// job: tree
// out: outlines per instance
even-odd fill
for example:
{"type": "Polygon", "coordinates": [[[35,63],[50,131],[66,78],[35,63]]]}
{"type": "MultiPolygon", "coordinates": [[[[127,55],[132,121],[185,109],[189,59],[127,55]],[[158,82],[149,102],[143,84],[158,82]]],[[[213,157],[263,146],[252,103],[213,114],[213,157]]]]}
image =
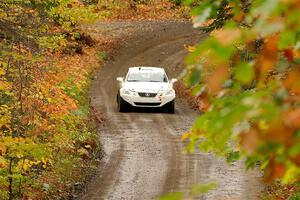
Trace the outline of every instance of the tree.
{"type": "MultiPolygon", "coordinates": [[[[187,148],[193,152],[195,147],[205,151],[212,151],[219,155],[226,156],[229,162],[244,157],[247,168],[254,168],[258,162],[265,173],[266,180],[270,181],[280,178],[284,183],[297,181],[300,177],[300,92],[300,51],[299,47],[300,25],[300,2],[295,0],[285,1],[261,0],[221,0],[215,1],[203,0],[198,1],[192,12],[195,26],[209,32],[209,37],[196,46],[186,60],[187,70],[185,81],[196,95],[209,105],[204,114],[197,119],[190,132],[185,134],[183,138],[188,138],[190,142],[187,148]]],[[[187,0],[188,5],[195,4],[194,0],[187,0]]]]}
{"type": "MultiPolygon", "coordinates": [[[[86,108],[81,108],[82,104],[87,104],[80,96],[87,83],[85,79],[89,73],[87,69],[75,69],[80,75],[71,73],[73,65],[69,65],[69,71],[62,65],[56,65],[53,55],[62,54],[71,42],[75,42],[82,36],[76,29],[75,25],[79,22],[92,20],[96,17],[91,6],[86,7],[80,1],[66,0],[48,0],[44,1],[36,0],[23,1],[15,0],[2,0],[0,4],[0,136],[0,199],[29,198],[39,194],[39,198],[46,194],[47,188],[43,190],[43,184],[49,185],[49,183],[38,181],[43,174],[48,173],[58,174],[57,163],[68,159],[74,163],[81,159],[81,154],[78,150],[85,151],[82,148],[84,141],[93,138],[86,121],[88,112],[86,108]],[[74,82],[72,87],[67,86],[70,77],[76,78],[78,82],[74,82]],[[75,112],[81,112],[80,116],[75,112]],[[35,193],[30,192],[35,189],[35,193]]],[[[84,153],[88,152],[89,148],[84,153]]]]}

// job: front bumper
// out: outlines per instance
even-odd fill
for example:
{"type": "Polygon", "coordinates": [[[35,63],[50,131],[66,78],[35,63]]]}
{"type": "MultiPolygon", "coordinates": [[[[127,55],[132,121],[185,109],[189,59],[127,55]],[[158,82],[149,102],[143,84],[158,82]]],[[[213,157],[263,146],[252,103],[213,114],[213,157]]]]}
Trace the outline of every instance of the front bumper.
{"type": "Polygon", "coordinates": [[[170,95],[162,95],[158,94],[154,97],[142,97],[137,94],[132,95],[124,94],[121,93],[120,95],[124,101],[135,107],[162,107],[175,99],[175,93],[174,93],[170,95]]]}

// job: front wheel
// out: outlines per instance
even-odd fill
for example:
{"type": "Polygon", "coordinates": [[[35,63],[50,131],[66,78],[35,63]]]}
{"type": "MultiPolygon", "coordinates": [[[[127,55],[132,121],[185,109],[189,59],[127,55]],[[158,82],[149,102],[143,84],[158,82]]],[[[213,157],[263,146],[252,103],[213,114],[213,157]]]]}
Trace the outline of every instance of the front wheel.
{"type": "Polygon", "coordinates": [[[168,103],[165,105],[165,109],[167,113],[174,114],[175,112],[175,102],[173,99],[172,101],[168,103]]]}
{"type": "Polygon", "coordinates": [[[128,103],[122,99],[122,97],[118,94],[117,98],[118,102],[118,111],[120,112],[124,112],[128,111],[129,107],[128,103]]]}

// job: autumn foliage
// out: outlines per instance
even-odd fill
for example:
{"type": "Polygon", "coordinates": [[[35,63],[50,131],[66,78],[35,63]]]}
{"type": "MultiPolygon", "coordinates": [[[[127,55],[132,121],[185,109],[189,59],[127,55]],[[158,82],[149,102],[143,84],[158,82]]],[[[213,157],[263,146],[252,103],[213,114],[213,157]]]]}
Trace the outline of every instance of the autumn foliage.
{"type": "MultiPolygon", "coordinates": [[[[94,167],[94,162],[99,155],[98,139],[95,124],[90,120],[93,116],[102,121],[94,109],[90,109],[87,94],[91,74],[95,68],[106,56],[105,52],[97,52],[94,40],[76,26],[100,20],[115,19],[172,19],[186,17],[188,8],[179,6],[167,0],[152,0],[148,1],[140,0],[106,0],[102,1],[94,0],[0,0],[0,7],[0,199],[53,199],[72,198],[72,193],[82,186],[86,173],[94,167]]],[[[105,40],[106,48],[110,46],[105,40]]]]}
{"type": "Polygon", "coordinates": [[[247,167],[252,168],[259,166],[265,171],[265,181],[271,181],[279,179],[284,183],[298,182],[300,177],[300,80],[300,50],[299,45],[300,23],[300,2],[295,0],[283,1],[266,0],[262,1],[232,1],[222,0],[214,1],[206,0],[200,1],[186,0],[193,8],[193,13],[194,26],[208,32],[209,36],[192,50],[186,61],[187,65],[187,72],[185,80],[195,95],[200,97],[200,101],[210,106],[201,107],[205,113],[198,118],[190,132],[185,134],[183,138],[189,138],[188,150],[194,151],[195,147],[205,151],[212,151],[219,155],[225,156],[231,162],[241,158],[245,159],[247,167]]]}
{"type": "Polygon", "coordinates": [[[81,170],[90,168],[92,158],[97,156],[98,147],[97,142],[97,136],[94,125],[89,121],[89,110],[86,92],[89,82],[89,75],[98,63],[96,52],[87,47],[89,39],[75,29],[76,23],[95,19],[93,8],[84,6],[82,2],[69,0],[27,1],[17,1],[5,0],[0,2],[0,150],[0,199],[44,199],[48,198],[57,199],[66,195],[76,182],[81,182],[83,174],[81,170]],[[69,54],[82,53],[81,58],[69,54]]]}
{"type": "Polygon", "coordinates": [[[126,20],[137,20],[170,19],[174,20],[179,19],[190,18],[189,14],[189,10],[190,10],[188,6],[182,6],[176,5],[176,3],[171,0],[106,0],[104,1],[99,1],[98,3],[97,10],[103,18],[105,20],[119,19],[126,20]]]}

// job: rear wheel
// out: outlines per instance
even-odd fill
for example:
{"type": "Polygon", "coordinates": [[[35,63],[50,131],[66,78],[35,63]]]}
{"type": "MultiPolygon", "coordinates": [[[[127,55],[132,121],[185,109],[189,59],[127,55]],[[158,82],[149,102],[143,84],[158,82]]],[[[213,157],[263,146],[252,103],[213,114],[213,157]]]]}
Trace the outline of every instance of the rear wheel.
{"type": "Polygon", "coordinates": [[[166,104],[165,107],[166,112],[169,113],[174,114],[175,112],[175,102],[173,99],[172,101],[166,104]]]}
{"type": "Polygon", "coordinates": [[[119,94],[117,95],[118,107],[118,111],[121,112],[125,112],[129,110],[129,105],[126,101],[125,102],[119,94]]]}

